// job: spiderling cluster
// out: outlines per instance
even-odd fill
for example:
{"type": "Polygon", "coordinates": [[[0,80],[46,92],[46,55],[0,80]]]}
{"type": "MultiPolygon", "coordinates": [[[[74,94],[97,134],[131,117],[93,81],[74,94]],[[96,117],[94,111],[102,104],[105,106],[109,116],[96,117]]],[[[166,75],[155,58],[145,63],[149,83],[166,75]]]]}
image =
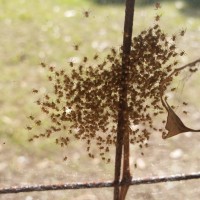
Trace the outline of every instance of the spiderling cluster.
{"type": "MultiPolygon", "coordinates": [[[[60,70],[42,63],[42,67],[49,71],[48,79],[51,83],[53,87],[53,92],[45,94],[43,98],[36,101],[41,110],[51,121],[51,125],[40,134],[34,134],[28,141],[32,141],[36,138],[47,138],[51,137],[55,138],[55,143],[63,147],[67,146],[74,139],[86,141],[86,147],[89,157],[94,158],[93,147],[97,147],[101,158],[107,162],[111,162],[109,156],[110,147],[116,143],[117,123],[118,118],[119,94],[122,59],[122,48],[118,50],[112,47],[104,61],[98,63],[98,54],[94,55],[93,61],[87,57],[83,57],[81,64],[70,62],[71,74],[62,69],[60,70]],[[99,64],[89,64],[94,62],[99,64]]],[[[159,129],[153,125],[153,118],[164,112],[160,102],[160,95],[164,93],[170,86],[174,76],[178,75],[176,72],[172,77],[170,75],[178,64],[177,57],[185,55],[184,51],[178,51],[175,43],[178,37],[184,35],[185,31],[183,29],[179,34],[168,37],[161,29],[159,23],[160,15],[156,15],[154,25],[147,29],[142,31],[139,35],[133,38],[130,55],[128,58],[128,64],[126,70],[127,100],[128,129],[130,136],[130,144],[138,144],[140,148],[147,147],[150,136],[153,131],[159,131],[164,133],[164,129],[159,129]]],[[[29,116],[30,120],[32,121],[32,125],[27,126],[28,131],[34,130],[34,128],[43,124],[43,121],[33,116],[29,116]]],[[[37,94],[38,90],[35,89],[32,91],[37,94]]],[[[78,45],[75,50],[79,50],[78,45]]],[[[64,160],[68,159],[65,156],[64,160]]]]}

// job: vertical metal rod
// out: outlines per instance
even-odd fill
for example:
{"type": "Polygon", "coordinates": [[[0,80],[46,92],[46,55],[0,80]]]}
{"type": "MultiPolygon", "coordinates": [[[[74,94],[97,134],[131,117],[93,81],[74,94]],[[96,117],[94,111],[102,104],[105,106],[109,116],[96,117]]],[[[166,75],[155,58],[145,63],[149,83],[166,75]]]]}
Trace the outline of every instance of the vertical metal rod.
{"type": "MultiPolygon", "coordinates": [[[[122,59],[121,78],[119,94],[119,111],[118,116],[117,137],[116,147],[115,166],[115,183],[119,183],[120,179],[121,171],[122,160],[122,156],[123,138],[125,134],[126,128],[126,123],[127,117],[126,113],[127,109],[127,83],[126,79],[127,75],[127,61],[130,53],[131,47],[132,34],[133,22],[134,8],[135,4],[135,0],[126,0],[125,17],[124,27],[123,44],[122,50],[123,52],[122,59]]],[[[121,187],[117,186],[114,189],[114,200],[120,200],[120,188],[121,187]]]]}

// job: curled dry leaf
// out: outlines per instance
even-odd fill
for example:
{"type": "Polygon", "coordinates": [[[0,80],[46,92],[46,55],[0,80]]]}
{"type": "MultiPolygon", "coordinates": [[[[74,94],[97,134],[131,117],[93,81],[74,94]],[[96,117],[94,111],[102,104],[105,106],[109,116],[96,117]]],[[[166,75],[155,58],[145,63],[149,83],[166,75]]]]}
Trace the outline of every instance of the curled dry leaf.
{"type": "Polygon", "coordinates": [[[200,132],[200,130],[196,130],[186,127],[181,120],[169,105],[166,100],[165,98],[164,101],[161,95],[161,101],[163,106],[164,106],[168,113],[166,125],[165,127],[168,132],[167,134],[163,134],[162,137],[164,139],[166,139],[172,137],[181,133],[188,132],[200,132]]]}

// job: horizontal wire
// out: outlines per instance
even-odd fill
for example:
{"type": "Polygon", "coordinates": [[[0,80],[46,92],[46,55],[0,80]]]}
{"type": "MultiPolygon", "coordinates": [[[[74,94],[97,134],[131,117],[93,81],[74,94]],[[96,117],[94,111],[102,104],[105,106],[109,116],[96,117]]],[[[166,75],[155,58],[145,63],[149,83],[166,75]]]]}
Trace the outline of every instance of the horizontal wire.
{"type": "Polygon", "coordinates": [[[0,194],[20,193],[25,192],[33,192],[38,191],[36,192],[45,191],[61,190],[74,189],[80,189],[97,188],[112,187],[118,185],[118,186],[127,185],[132,185],[151,184],[160,183],[164,182],[181,181],[196,179],[200,179],[200,172],[196,172],[198,173],[186,174],[180,174],[168,176],[157,177],[143,178],[133,179],[129,181],[122,181],[117,184],[112,181],[98,182],[78,183],[67,183],[61,184],[41,185],[34,185],[20,186],[16,186],[5,188],[0,188],[0,194]]]}

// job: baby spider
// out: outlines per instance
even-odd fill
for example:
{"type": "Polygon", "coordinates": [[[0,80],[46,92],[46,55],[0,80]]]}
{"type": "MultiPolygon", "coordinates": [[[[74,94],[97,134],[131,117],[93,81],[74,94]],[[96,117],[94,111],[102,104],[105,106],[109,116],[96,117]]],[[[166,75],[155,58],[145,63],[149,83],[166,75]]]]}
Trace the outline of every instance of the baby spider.
{"type": "Polygon", "coordinates": [[[191,69],[193,68],[189,69],[189,71],[193,73],[197,71],[197,68],[191,69]]]}
{"type": "Polygon", "coordinates": [[[160,3],[156,2],[158,3],[155,3],[155,10],[157,10],[161,8],[161,7],[160,3]]]}
{"type": "Polygon", "coordinates": [[[27,127],[26,126],[27,130],[32,130],[32,127],[28,126],[27,127]]]}
{"type": "Polygon", "coordinates": [[[99,58],[98,54],[95,54],[93,58],[95,60],[97,60],[99,58]]]}
{"type": "Polygon", "coordinates": [[[41,61],[41,65],[44,69],[46,66],[46,64],[42,62],[41,61]]]}
{"type": "Polygon", "coordinates": [[[28,117],[32,120],[34,120],[34,117],[31,115],[28,117]]]}
{"type": "Polygon", "coordinates": [[[173,64],[176,65],[180,62],[176,60],[175,60],[173,64]]]}
{"type": "Polygon", "coordinates": [[[159,27],[158,23],[157,25],[156,23],[153,28],[156,29],[160,28],[159,27]]]}
{"type": "Polygon", "coordinates": [[[184,36],[186,32],[186,29],[182,29],[179,34],[181,35],[179,36],[184,36]]]}
{"type": "Polygon", "coordinates": [[[180,56],[186,55],[185,51],[181,51],[180,56]]]}
{"type": "Polygon", "coordinates": [[[79,50],[79,46],[80,45],[76,44],[72,47],[74,47],[74,50],[78,51],[79,50]]]}
{"type": "Polygon", "coordinates": [[[161,17],[161,15],[156,15],[155,17],[155,21],[159,21],[161,17]]]}
{"type": "Polygon", "coordinates": [[[172,40],[175,41],[177,37],[174,33],[172,36],[172,40]]]}
{"type": "Polygon", "coordinates": [[[52,81],[52,77],[50,76],[48,76],[48,80],[51,81],[52,81]]]}
{"type": "Polygon", "coordinates": [[[35,124],[38,126],[42,125],[41,124],[41,120],[37,120],[36,122],[35,120],[35,124]]]}
{"type": "Polygon", "coordinates": [[[86,57],[84,57],[83,60],[83,62],[87,62],[88,58],[86,57]]]}
{"type": "Polygon", "coordinates": [[[29,142],[32,142],[33,140],[33,138],[28,139],[29,142]]]}
{"type": "Polygon", "coordinates": [[[91,12],[89,10],[85,10],[84,12],[83,10],[83,14],[85,18],[88,18],[90,16],[91,12]]]}
{"type": "Polygon", "coordinates": [[[74,64],[71,60],[69,63],[70,67],[73,67],[74,64]]]}
{"type": "Polygon", "coordinates": [[[176,89],[177,88],[172,88],[171,91],[175,91],[176,89]]]}
{"type": "Polygon", "coordinates": [[[41,101],[38,99],[36,102],[37,105],[41,105],[41,101]]]}
{"type": "Polygon", "coordinates": [[[49,71],[52,72],[54,71],[54,67],[50,66],[52,67],[49,67],[49,71]]]}
{"type": "Polygon", "coordinates": [[[38,93],[38,90],[34,89],[31,91],[34,93],[38,93]]]}

